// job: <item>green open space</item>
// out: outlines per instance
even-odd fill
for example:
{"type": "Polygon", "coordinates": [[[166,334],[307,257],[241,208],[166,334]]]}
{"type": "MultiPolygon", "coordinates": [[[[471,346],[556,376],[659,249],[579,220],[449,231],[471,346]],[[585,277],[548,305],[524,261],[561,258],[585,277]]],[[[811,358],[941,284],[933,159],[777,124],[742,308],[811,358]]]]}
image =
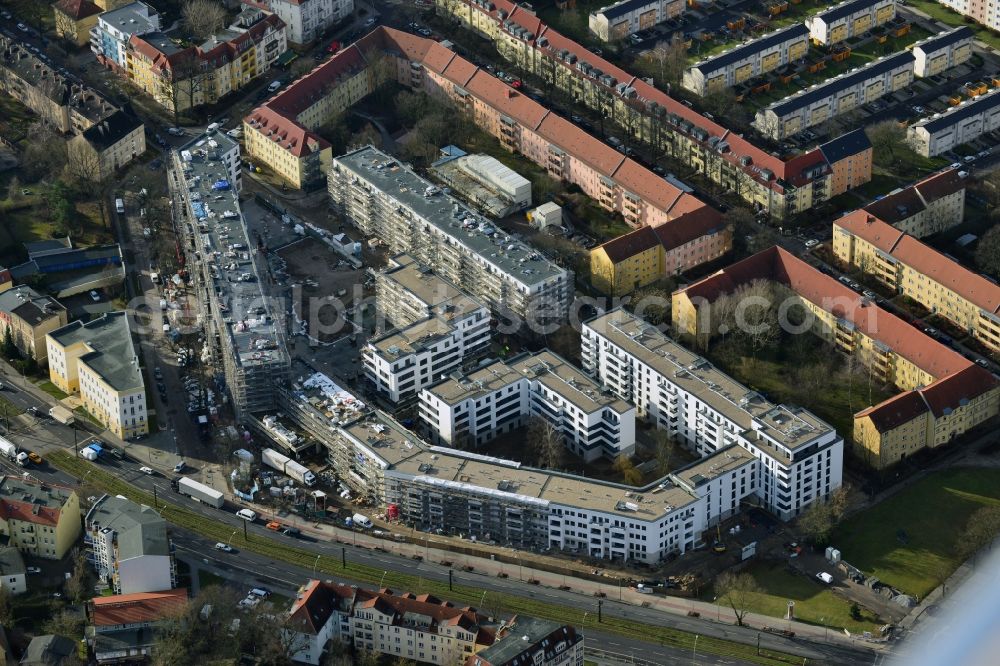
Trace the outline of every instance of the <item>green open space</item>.
{"type": "Polygon", "coordinates": [[[67,394],[62,391],[49,380],[45,380],[37,383],[37,386],[57,400],[62,400],[67,397],[67,394]]]}
{"type": "Polygon", "coordinates": [[[900,185],[900,180],[886,173],[873,173],[872,178],[869,182],[854,189],[854,191],[860,193],[867,199],[871,200],[878,196],[887,194],[896,188],[900,185]]]}
{"type": "Polygon", "coordinates": [[[956,468],[932,473],[869,509],[847,519],[834,530],[830,542],[842,551],[844,560],[893,587],[922,599],[958,567],[961,561],[956,549],[969,517],[980,507],[1000,504],[1000,469],[986,468],[956,468]]]}
{"type": "MultiPolygon", "coordinates": [[[[110,494],[122,495],[133,501],[156,507],[167,521],[213,541],[230,541],[235,548],[255,552],[270,558],[284,561],[308,570],[345,576],[362,582],[378,584],[397,590],[413,590],[488,609],[501,609],[504,614],[521,614],[563,622],[584,628],[586,618],[594,615],[593,609],[573,608],[510,594],[483,594],[483,590],[467,585],[455,585],[450,591],[446,583],[427,580],[421,576],[389,571],[348,561],[345,569],[339,556],[330,556],[283,543],[251,533],[247,539],[239,530],[234,536],[231,526],[211,520],[187,508],[159,500],[94,464],[63,451],[57,451],[49,454],[49,463],[78,479],[86,476],[88,484],[110,494]]],[[[639,622],[605,616],[601,629],[606,632],[692,651],[697,639],[697,649],[705,653],[731,657],[750,663],[768,665],[801,663],[801,659],[788,654],[764,650],[758,651],[756,647],[639,622]]]]}
{"type": "MultiPolygon", "coordinates": [[[[869,612],[862,611],[861,620],[851,618],[851,602],[835,593],[820,582],[788,569],[784,564],[774,561],[761,561],[753,564],[746,571],[754,578],[761,591],[752,595],[748,607],[751,612],[782,618],[787,611],[787,601],[795,601],[795,617],[798,621],[830,627],[835,630],[847,629],[853,633],[877,630],[881,623],[877,617],[869,612]]],[[[710,602],[714,597],[714,591],[703,597],[710,602]]],[[[724,600],[715,601],[724,605],[724,600]]]]}
{"type": "Polygon", "coordinates": [[[995,49],[1000,49],[1000,36],[982,25],[972,22],[967,22],[964,17],[933,0],[908,0],[908,5],[915,8],[934,19],[951,26],[956,26],[968,25],[975,34],[975,38],[995,49]]]}

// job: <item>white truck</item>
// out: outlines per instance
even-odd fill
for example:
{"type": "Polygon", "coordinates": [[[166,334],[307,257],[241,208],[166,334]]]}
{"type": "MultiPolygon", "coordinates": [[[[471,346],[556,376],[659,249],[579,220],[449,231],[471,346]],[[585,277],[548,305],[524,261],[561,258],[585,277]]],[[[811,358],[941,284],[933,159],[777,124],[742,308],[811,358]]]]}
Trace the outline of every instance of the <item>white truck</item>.
{"type": "Polygon", "coordinates": [[[55,421],[61,424],[69,426],[73,424],[75,420],[75,417],[72,411],[67,408],[57,404],[49,409],[49,416],[55,421]]]}
{"type": "Polygon", "coordinates": [[[309,469],[281,453],[269,448],[262,450],[262,462],[268,466],[279,471],[306,486],[313,486],[316,482],[316,477],[309,469]]]}
{"type": "Polygon", "coordinates": [[[216,508],[221,508],[224,503],[224,497],[223,493],[215,489],[186,477],[182,477],[178,482],[178,492],[186,495],[200,502],[207,504],[216,508]]]}
{"type": "Polygon", "coordinates": [[[0,436],[0,453],[11,460],[15,460],[18,452],[17,446],[8,440],[0,436]]]}
{"type": "Polygon", "coordinates": [[[359,527],[365,529],[370,529],[373,524],[369,517],[359,513],[355,513],[352,517],[352,522],[354,526],[359,527]]]}

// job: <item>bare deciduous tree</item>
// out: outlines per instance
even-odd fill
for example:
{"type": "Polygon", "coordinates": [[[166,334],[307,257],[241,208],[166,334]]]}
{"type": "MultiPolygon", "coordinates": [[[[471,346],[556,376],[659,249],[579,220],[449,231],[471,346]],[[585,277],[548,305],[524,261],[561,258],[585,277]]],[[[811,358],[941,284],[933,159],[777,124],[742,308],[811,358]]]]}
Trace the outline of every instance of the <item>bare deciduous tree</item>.
{"type": "Polygon", "coordinates": [[[636,62],[637,69],[648,76],[653,76],[656,80],[675,86],[679,84],[681,80],[688,61],[688,56],[686,42],[680,35],[675,35],[671,41],[659,41],[655,47],[642,55],[636,62]]]}
{"type": "Polygon", "coordinates": [[[658,476],[663,476],[667,474],[671,471],[677,456],[677,452],[679,445],[669,434],[661,430],[657,430],[654,434],[656,467],[656,472],[658,476]]]}
{"type": "Polygon", "coordinates": [[[958,552],[963,559],[974,558],[979,551],[991,545],[1000,532],[1000,506],[990,505],[977,509],[969,518],[958,544],[958,552]]]}
{"type": "Polygon", "coordinates": [[[743,621],[749,611],[755,595],[761,591],[759,586],[751,574],[747,573],[735,573],[727,570],[717,578],[715,588],[719,599],[730,606],[734,612],[738,625],[743,627],[743,621]]]}
{"type": "Polygon", "coordinates": [[[211,0],[189,0],[182,6],[182,19],[185,29],[194,37],[198,39],[204,39],[219,32],[225,25],[226,15],[223,3],[211,0]]]}
{"type": "Polygon", "coordinates": [[[899,149],[905,146],[906,130],[894,119],[888,119],[866,127],[865,131],[873,148],[873,161],[886,165],[890,165],[896,162],[899,149]]]}
{"type": "Polygon", "coordinates": [[[527,441],[536,463],[540,467],[550,469],[558,468],[562,464],[565,454],[565,440],[562,434],[552,423],[541,417],[532,417],[527,427],[527,441]]]}
{"type": "Polygon", "coordinates": [[[614,461],[614,469],[622,476],[622,482],[627,485],[636,486],[641,485],[643,478],[642,473],[638,470],[630,458],[624,454],[620,454],[614,461]]]}

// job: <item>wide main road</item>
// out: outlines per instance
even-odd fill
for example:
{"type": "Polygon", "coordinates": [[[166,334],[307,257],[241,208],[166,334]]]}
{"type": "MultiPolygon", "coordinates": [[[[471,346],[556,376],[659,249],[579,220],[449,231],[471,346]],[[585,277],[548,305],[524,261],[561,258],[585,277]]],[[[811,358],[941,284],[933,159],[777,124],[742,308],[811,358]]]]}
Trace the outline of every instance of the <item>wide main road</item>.
{"type": "MultiPolygon", "coordinates": [[[[533,585],[513,578],[505,579],[446,567],[427,558],[421,561],[382,550],[354,546],[350,536],[343,542],[320,540],[309,542],[269,531],[260,522],[246,526],[251,539],[273,540],[337,559],[344,555],[348,562],[386,571],[402,573],[445,584],[451,574],[454,584],[482,590],[485,594],[484,607],[489,608],[490,594],[511,595],[588,612],[587,631],[591,636],[596,628],[597,600],[577,592],[533,585]]],[[[836,663],[870,663],[875,654],[864,647],[786,638],[753,630],[620,602],[610,597],[602,602],[603,617],[672,628],[706,637],[713,637],[753,645],[760,639],[760,648],[794,654],[813,662],[836,663]]],[[[218,510],[173,492],[168,478],[161,475],[147,476],[138,470],[146,462],[105,458],[98,467],[137,488],[201,516],[206,520],[231,526],[234,534],[244,531],[244,522],[229,509],[218,510]]],[[[174,526],[171,531],[177,543],[209,557],[243,567],[254,566],[262,575],[281,571],[288,582],[303,581],[313,572],[246,551],[225,556],[199,536],[174,526]]],[[[72,451],[73,434],[71,429],[54,423],[49,419],[23,415],[11,421],[12,430],[6,436],[22,447],[43,452],[59,449],[72,451]]],[[[609,640],[626,652],[632,649],[647,655],[657,649],[669,662],[677,658],[675,649],[609,634],[609,640]]],[[[28,471],[42,481],[74,484],[76,480],[47,464],[28,471]]],[[[21,407],[37,401],[33,396],[5,392],[4,397],[21,407]]],[[[24,471],[3,460],[3,466],[11,472],[24,471]]],[[[402,548],[387,541],[385,548],[402,548]]],[[[704,663],[700,654],[697,663],[704,663]]],[[[345,582],[359,582],[345,578],[345,582]]]]}

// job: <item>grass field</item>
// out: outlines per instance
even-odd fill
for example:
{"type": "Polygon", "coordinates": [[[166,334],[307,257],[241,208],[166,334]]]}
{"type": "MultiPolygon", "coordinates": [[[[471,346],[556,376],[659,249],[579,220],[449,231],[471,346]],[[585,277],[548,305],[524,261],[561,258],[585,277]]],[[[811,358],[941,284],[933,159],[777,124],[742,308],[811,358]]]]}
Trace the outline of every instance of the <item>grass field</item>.
{"type": "Polygon", "coordinates": [[[922,598],[932,590],[960,564],[955,547],[970,515],[981,506],[1000,503],[1000,469],[960,468],[933,473],[881,503],[847,520],[834,531],[830,542],[841,550],[845,560],[869,574],[909,594],[922,598]],[[900,531],[905,532],[905,539],[897,538],[900,531]]]}
{"type": "MultiPolygon", "coordinates": [[[[483,595],[482,589],[457,583],[450,591],[447,583],[428,580],[422,576],[393,572],[348,561],[346,569],[342,567],[340,555],[318,555],[313,551],[282,543],[253,534],[246,540],[239,531],[233,536],[231,526],[210,520],[188,509],[159,499],[155,504],[164,519],[180,527],[202,535],[212,541],[230,541],[235,548],[253,552],[318,572],[340,574],[359,581],[376,584],[399,590],[414,590],[487,609],[498,608],[505,614],[525,614],[584,627],[585,618],[594,614],[579,607],[567,607],[511,594],[483,595]]],[[[690,651],[695,647],[705,653],[727,656],[749,663],[768,665],[801,663],[801,659],[788,654],[762,650],[758,653],[757,647],[689,633],[666,627],[640,623],[626,618],[605,617],[601,628],[607,632],[671,646],[690,651]]],[[[49,463],[78,479],[86,476],[88,484],[110,494],[120,494],[138,503],[154,506],[153,494],[142,491],[100,467],[61,450],[49,454],[49,463]]]]}
{"type": "Polygon", "coordinates": [[[49,380],[45,380],[37,383],[38,387],[53,397],[57,400],[62,400],[68,396],[49,380]]]}
{"type": "MultiPolygon", "coordinates": [[[[881,623],[874,615],[864,612],[861,621],[854,620],[850,614],[850,603],[818,582],[787,570],[782,563],[775,562],[758,562],[748,569],[763,592],[755,594],[750,609],[753,612],[780,618],[786,613],[788,600],[795,601],[795,616],[798,621],[827,626],[836,631],[845,628],[854,633],[876,630],[881,623]]],[[[714,596],[708,596],[706,600],[711,601],[714,596]]]]}

